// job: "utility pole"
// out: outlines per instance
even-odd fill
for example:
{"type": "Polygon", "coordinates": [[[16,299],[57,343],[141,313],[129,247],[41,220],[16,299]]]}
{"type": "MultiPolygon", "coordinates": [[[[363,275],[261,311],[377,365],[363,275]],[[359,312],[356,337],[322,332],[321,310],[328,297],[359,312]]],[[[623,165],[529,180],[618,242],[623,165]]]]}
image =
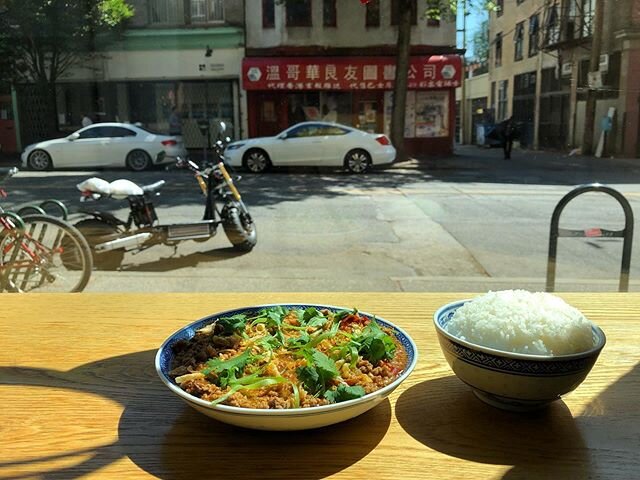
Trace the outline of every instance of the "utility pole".
{"type": "MultiPolygon", "coordinates": [[[[465,144],[466,124],[466,80],[467,76],[465,54],[462,54],[462,79],[461,90],[460,113],[460,143],[465,144]]],[[[462,49],[466,51],[466,31],[467,9],[467,0],[462,0],[463,25],[462,29],[457,31],[462,32],[462,49]]]]}
{"type": "MultiPolygon", "coordinates": [[[[589,73],[599,72],[600,56],[603,32],[604,0],[596,0],[593,22],[592,40],[589,73]]],[[[593,141],[597,99],[595,87],[589,83],[587,93],[587,99],[585,113],[585,119],[584,132],[582,146],[582,153],[585,155],[591,155],[593,148],[593,141]]]]}

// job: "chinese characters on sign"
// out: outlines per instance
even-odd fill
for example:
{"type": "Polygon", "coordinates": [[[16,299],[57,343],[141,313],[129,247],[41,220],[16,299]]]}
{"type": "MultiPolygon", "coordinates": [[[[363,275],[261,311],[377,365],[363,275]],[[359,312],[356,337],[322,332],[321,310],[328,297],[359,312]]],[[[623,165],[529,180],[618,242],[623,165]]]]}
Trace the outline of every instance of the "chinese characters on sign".
{"type": "MultiPolygon", "coordinates": [[[[329,59],[321,58],[245,58],[243,65],[243,78],[245,90],[389,90],[393,88],[396,70],[393,58],[379,58],[354,57],[329,59]]],[[[425,89],[454,88],[460,85],[461,77],[460,58],[454,55],[446,56],[412,57],[409,69],[409,89],[425,89]]]]}

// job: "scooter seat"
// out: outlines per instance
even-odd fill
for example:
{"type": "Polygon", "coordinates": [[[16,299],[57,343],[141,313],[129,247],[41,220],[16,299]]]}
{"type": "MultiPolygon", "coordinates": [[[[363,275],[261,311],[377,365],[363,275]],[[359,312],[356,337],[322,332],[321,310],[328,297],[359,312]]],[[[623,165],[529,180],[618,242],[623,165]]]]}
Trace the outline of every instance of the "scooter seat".
{"type": "Polygon", "coordinates": [[[165,184],[165,180],[161,180],[151,184],[143,186],[142,185],[142,190],[146,193],[154,193],[160,190],[165,184]]]}

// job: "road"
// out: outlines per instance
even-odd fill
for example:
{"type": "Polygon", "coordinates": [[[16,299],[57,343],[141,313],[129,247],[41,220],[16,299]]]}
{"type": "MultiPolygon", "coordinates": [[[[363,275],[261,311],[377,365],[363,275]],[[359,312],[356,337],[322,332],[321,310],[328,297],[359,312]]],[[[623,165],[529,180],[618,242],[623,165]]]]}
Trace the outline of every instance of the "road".
{"type": "MultiPolygon", "coordinates": [[[[480,291],[503,288],[544,289],[550,220],[555,204],[576,184],[599,180],[623,192],[635,211],[640,199],[640,170],[632,161],[594,160],[524,152],[515,153],[513,162],[503,162],[496,151],[464,149],[450,159],[409,162],[362,176],[312,169],[281,170],[257,176],[244,175],[239,187],[258,227],[258,244],[251,253],[241,254],[232,250],[222,230],[206,243],[185,242],[176,249],[159,245],[136,255],[128,254],[120,271],[94,271],[88,291],[480,291]]],[[[153,171],[136,174],[124,171],[56,171],[44,173],[22,172],[5,187],[11,193],[3,205],[12,206],[52,197],[64,200],[75,212],[80,205],[75,184],[94,174],[110,181],[123,176],[143,185],[164,178],[168,183],[156,201],[158,216],[163,223],[199,220],[204,210],[196,182],[184,171],[153,171]]],[[[617,290],[622,244],[620,239],[560,239],[558,255],[557,290],[617,290]]],[[[567,208],[560,223],[566,228],[622,228],[625,220],[615,200],[602,194],[589,194],[575,200],[567,208]]],[[[631,290],[640,290],[640,248],[633,250],[631,290]]],[[[125,203],[110,200],[96,203],[126,218],[125,203]]]]}

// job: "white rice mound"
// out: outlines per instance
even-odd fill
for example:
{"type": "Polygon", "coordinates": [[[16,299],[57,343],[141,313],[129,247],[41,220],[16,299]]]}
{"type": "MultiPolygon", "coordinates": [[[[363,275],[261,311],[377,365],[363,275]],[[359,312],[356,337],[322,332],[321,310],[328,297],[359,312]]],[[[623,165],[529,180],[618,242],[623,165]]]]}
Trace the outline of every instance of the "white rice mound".
{"type": "Polygon", "coordinates": [[[478,297],[458,308],[446,326],[445,330],[459,339],[478,345],[502,351],[532,355],[553,356],[577,353],[591,349],[594,345],[591,322],[579,311],[560,298],[547,293],[533,293],[523,290],[506,290],[488,293],[478,297]]]}

